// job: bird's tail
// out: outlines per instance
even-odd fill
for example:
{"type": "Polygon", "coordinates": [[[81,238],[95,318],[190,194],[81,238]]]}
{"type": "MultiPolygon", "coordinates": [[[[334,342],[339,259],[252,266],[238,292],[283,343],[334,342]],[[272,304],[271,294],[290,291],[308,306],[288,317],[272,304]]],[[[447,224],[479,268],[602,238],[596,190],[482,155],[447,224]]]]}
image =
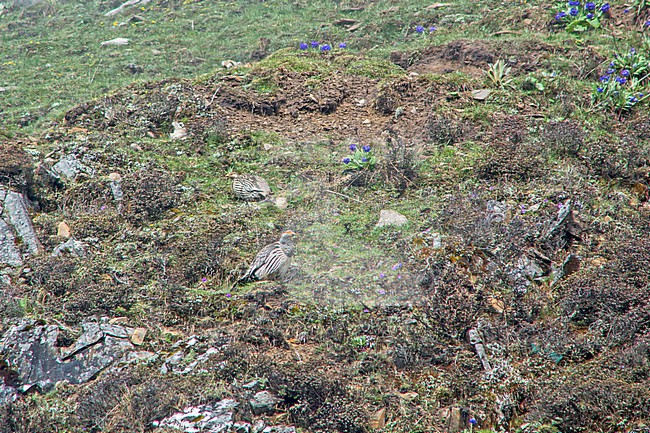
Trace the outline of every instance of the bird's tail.
{"type": "Polygon", "coordinates": [[[246,274],[243,276],[235,281],[231,288],[231,290],[236,288],[238,286],[246,284],[254,281],[256,280],[249,275],[250,274],[246,274]]]}

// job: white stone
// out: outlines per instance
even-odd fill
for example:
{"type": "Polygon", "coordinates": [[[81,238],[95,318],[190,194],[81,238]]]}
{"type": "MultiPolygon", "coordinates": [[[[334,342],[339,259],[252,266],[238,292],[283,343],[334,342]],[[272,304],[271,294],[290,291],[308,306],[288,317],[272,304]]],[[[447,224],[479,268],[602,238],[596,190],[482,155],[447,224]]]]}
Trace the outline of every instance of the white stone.
{"type": "Polygon", "coordinates": [[[391,210],[381,210],[379,220],[376,226],[378,228],[390,225],[399,226],[405,225],[409,222],[406,217],[398,212],[391,210]]]}

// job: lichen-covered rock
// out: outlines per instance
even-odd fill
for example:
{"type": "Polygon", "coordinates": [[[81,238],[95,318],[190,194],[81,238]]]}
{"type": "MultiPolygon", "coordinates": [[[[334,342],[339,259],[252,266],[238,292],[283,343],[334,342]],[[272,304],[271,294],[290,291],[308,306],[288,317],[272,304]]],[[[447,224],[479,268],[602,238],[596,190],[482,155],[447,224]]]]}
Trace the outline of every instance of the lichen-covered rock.
{"type": "Polygon", "coordinates": [[[134,348],[128,339],[130,334],[129,329],[120,326],[91,323],[83,324],[84,332],[68,350],[62,350],[58,343],[61,332],[57,325],[47,325],[31,319],[25,319],[10,328],[0,339],[0,356],[10,368],[13,383],[18,390],[25,392],[35,386],[42,391],[50,390],[59,382],[64,381],[74,384],[85,383],[123,357],[124,354],[134,348]]]}

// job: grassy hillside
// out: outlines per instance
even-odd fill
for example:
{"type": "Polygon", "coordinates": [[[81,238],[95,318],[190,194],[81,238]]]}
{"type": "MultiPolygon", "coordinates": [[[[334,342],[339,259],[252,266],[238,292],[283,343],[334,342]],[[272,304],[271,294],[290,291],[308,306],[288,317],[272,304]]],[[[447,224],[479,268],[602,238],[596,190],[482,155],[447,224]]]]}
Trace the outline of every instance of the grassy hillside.
{"type": "MultiPolygon", "coordinates": [[[[242,384],[255,380],[281,399],[272,422],[294,425],[305,432],[420,432],[462,430],[538,432],[637,431],[647,430],[650,329],[648,277],[650,123],[647,118],[648,71],[647,10],[643,2],[575,5],[532,2],[313,2],[268,1],[152,2],[106,17],[119,2],[43,2],[28,8],[0,8],[0,153],[13,156],[0,163],[0,180],[30,198],[32,219],[45,251],[14,270],[0,300],[3,333],[21,316],[59,325],[73,342],[84,322],[97,317],[117,318],[149,330],[143,347],[157,358],[108,372],[83,385],[60,384],[52,392],[27,395],[0,410],[1,432],[27,432],[46,424],[54,431],[149,431],[155,422],[185,407],[226,398],[247,399],[242,384]],[[232,286],[259,250],[287,228],[299,234],[293,275],[289,281],[232,286]],[[227,172],[262,174],[287,206],[237,201],[227,172]],[[193,336],[199,342],[185,353],[182,366],[218,347],[203,367],[184,375],[161,372],[161,365],[193,336]],[[71,154],[88,169],[75,180],[47,178],[52,165],[71,154]],[[68,238],[58,229],[62,221],[85,246],[88,257],[51,256],[53,249],[68,238]],[[376,227],[382,209],[400,212],[409,221],[403,226],[376,227]],[[469,330],[481,335],[491,367],[482,366],[469,330]],[[373,158],[376,166],[357,169],[345,158],[373,158]],[[101,46],[101,41],[128,37],[128,46],[101,46]],[[118,183],[125,196],[117,200],[110,183],[118,183]],[[224,59],[239,63],[228,69],[220,64],[224,59]]],[[[251,422],[251,411],[242,408],[237,417],[251,422]]]]}

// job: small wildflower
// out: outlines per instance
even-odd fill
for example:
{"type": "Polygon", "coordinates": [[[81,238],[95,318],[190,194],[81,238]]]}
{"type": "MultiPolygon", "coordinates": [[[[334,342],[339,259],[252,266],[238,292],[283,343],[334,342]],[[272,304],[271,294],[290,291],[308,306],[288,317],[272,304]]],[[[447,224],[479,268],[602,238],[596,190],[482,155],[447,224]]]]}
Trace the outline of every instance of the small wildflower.
{"type": "Polygon", "coordinates": [[[348,157],[344,157],[346,158],[343,158],[342,162],[345,164],[349,164],[351,161],[352,160],[348,157]]]}
{"type": "Polygon", "coordinates": [[[340,44],[339,42],[339,48],[343,49],[347,47],[347,44],[345,42],[341,42],[340,44]]]}
{"type": "Polygon", "coordinates": [[[397,275],[397,279],[401,279],[403,277],[401,275],[397,275]]]}
{"type": "Polygon", "coordinates": [[[567,16],[566,12],[562,11],[562,12],[557,13],[555,17],[558,21],[562,19],[567,16]]]}
{"type": "Polygon", "coordinates": [[[644,24],[645,27],[650,27],[650,19],[648,22],[647,20],[644,24]]]}
{"type": "Polygon", "coordinates": [[[422,26],[416,26],[415,31],[418,33],[423,33],[424,31],[424,27],[422,26]]]}
{"type": "Polygon", "coordinates": [[[622,77],[617,77],[615,80],[620,84],[622,85],[626,83],[627,82],[626,78],[622,77]]]}
{"type": "Polygon", "coordinates": [[[601,93],[605,90],[601,87],[598,87],[597,90],[598,93],[601,93]]]}
{"type": "Polygon", "coordinates": [[[356,152],[357,148],[356,144],[350,144],[349,147],[350,150],[354,152],[355,150],[356,152]]]}
{"type": "Polygon", "coordinates": [[[392,270],[395,270],[393,271],[400,269],[402,267],[402,263],[398,263],[392,266],[392,270]]]}
{"type": "Polygon", "coordinates": [[[434,26],[432,26],[429,28],[429,32],[432,33],[438,29],[434,26]]]}
{"type": "Polygon", "coordinates": [[[606,83],[609,81],[610,77],[609,75],[604,75],[599,78],[600,81],[606,83]]]}
{"type": "Polygon", "coordinates": [[[311,45],[312,48],[317,48],[319,47],[319,43],[316,41],[311,41],[310,45],[311,45]]]}
{"type": "Polygon", "coordinates": [[[639,101],[638,100],[636,97],[632,96],[631,96],[628,98],[631,103],[635,103],[639,101]]]}
{"type": "Polygon", "coordinates": [[[387,294],[385,293],[387,292],[383,289],[381,289],[377,292],[381,295],[387,294]]]}
{"type": "Polygon", "coordinates": [[[368,159],[366,157],[362,157],[361,162],[364,163],[368,162],[368,159]]]}
{"type": "Polygon", "coordinates": [[[232,294],[231,293],[227,293],[225,296],[228,298],[231,298],[232,296],[232,294]]]}
{"type": "Polygon", "coordinates": [[[204,277],[200,280],[205,283],[206,281],[207,283],[207,278],[205,277],[204,277]]]}
{"type": "Polygon", "coordinates": [[[571,8],[569,12],[571,16],[577,16],[579,12],[577,8],[573,7],[575,8],[571,8]]]}
{"type": "Polygon", "coordinates": [[[469,419],[470,424],[475,425],[479,422],[474,418],[473,417],[469,419]]]}
{"type": "Polygon", "coordinates": [[[368,309],[364,309],[363,311],[364,313],[368,313],[371,311],[368,309]]]}
{"type": "Polygon", "coordinates": [[[569,6],[579,6],[580,4],[580,2],[578,1],[569,1],[569,6]]]}
{"type": "Polygon", "coordinates": [[[308,49],[309,45],[307,43],[303,42],[301,42],[299,48],[300,46],[300,50],[304,50],[308,49]]]}
{"type": "Polygon", "coordinates": [[[644,94],[642,93],[637,94],[639,95],[639,98],[642,98],[644,94]]]}
{"type": "Polygon", "coordinates": [[[586,17],[588,20],[592,20],[594,18],[594,14],[592,13],[588,13],[586,16],[586,17]]]}
{"type": "Polygon", "coordinates": [[[610,6],[609,3],[606,3],[602,5],[600,9],[603,12],[608,12],[610,10],[610,6]]]}
{"type": "Polygon", "coordinates": [[[596,7],[595,3],[591,2],[587,2],[585,5],[585,9],[589,11],[594,11],[596,7]]]}
{"type": "Polygon", "coordinates": [[[629,77],[630,73],[629,70],[625,69],[623,70],[622,70],[620,74],[621,74],[621,76],[625,77],[629,77]]]}
{"type": "Polygon", "coordinates": [[[363,151],[367,153],[368,151],[369,153],[371,149],[370,145],[366,145],[362,147],[363,151]]]}
{"type": "Polygon", "coordinates": [[[381,278],[384,278],[386,276],[383,272],[379,274],[380,279],[381,278]]]}
{"type": "Polygon", "coordinates": [[[322,51],[326,52],[331,50],[331,46],[327,44],[324,45],[320,47],[321,51],[322,51]]]}
{"type": "Polygon", "coordinates": [[[633,47],[631,48],[630,49],[630,54],[632,55],[636,54],[636,51],[634,47],[633,47]]]}
{"type": "Polygon", "coordinates": [[[102,211],[106,209],[106,207],[107,206],[103,205],[100,207],[100,211],[101,209],[102,211]]]}
{"type": "Polygon", "coordinates": [[[613,62],[610,62],[609,66],[612,67],[616,66],[615,65],[615,62],[611,61],[613,62]]]}
{"type": "Polygon", "coordinates": [[[623,12],[627,14],[628,13],[630,12],[630,9],[624,9],[623,12]]]}

